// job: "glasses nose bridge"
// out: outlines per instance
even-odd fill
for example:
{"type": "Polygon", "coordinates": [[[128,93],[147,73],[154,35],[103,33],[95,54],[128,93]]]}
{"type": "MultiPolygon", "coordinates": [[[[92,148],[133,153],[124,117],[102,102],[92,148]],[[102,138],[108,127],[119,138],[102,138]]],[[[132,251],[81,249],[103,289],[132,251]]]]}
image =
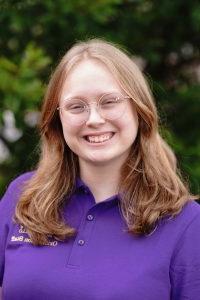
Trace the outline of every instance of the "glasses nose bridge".
{"type": "Polygon", "coordinates": [[[99,101],[92,101],[87,104],[87,112],[88,114],[86,123],[88,124],[91,123],[91,124],[96,123],[101,123],[106,121],[104,120],[103,120],[100,109],[99,101]]]}
{"type": "Polygon", "coordinates": [[[91,112],[92,107],[96,107],[95,108],[98,113],[100,113],[99,107],[100,109],[99,101],[91,101],[87,103],[87,109],[88,113],[92,113],[91,112]]]}

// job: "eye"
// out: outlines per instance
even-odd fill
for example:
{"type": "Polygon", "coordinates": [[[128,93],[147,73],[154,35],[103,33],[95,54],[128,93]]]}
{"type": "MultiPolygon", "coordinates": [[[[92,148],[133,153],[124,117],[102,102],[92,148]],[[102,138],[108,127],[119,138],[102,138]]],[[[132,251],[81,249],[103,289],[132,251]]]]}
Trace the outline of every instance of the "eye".
{"type": "Polygon", "coordinates": [[[104,106],[108,107],[118,104],[122,100],[120,96],[118,95],[110,95],[108,96],[109,95],[105,96],[101,99],[101,105],[104,106]]]}
{"type": "Polygon", "coordinates": [[[86,104],[83,102],[79,100],[80,101],[71,100],[73,101],[66,102],[64,108],[65,111],[71,113],[79,113],[84,112],[85,108],[86,108],[86,104]]]}

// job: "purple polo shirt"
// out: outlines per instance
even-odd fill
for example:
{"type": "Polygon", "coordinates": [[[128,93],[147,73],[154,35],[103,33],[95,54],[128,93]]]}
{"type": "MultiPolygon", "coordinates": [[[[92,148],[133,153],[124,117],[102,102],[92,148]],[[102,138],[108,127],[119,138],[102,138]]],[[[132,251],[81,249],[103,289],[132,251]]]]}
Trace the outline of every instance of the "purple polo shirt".
{"type": "Polygon", "coordinates": [[[96,204],[93,196],[88,188],[82,181],[78,180],[75,189],[68,206],[63,212],[67,222],[78,229],[78,234],[66,242],[59,242],[52,240],[45,246],[33,246],[29,237],[23,227],[13,223],[12,218],[23,182],[31,177],[33,173],[26,173],[14,180],[10,185],[0,204],[0,284],[3,288],[3,300],[10,300],[53,300],[57,299],[62,300],[123,300],[174,300],[185,299],[196,300],[200,299],[200,206],[194,202],[187,204],[177,217],[161,221],[156,230],[150,235],[139,237],[134,236],[126,232],[127,227],[119,209],[119,200],[116,195],[100,203],[96,204]]]}

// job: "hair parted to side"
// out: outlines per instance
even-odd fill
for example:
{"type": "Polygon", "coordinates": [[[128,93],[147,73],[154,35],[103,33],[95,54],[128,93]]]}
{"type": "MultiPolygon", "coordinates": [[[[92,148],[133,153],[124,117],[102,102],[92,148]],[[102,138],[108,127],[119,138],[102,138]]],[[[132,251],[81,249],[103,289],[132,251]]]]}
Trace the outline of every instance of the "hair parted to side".
{"type": "Polygon", "coordinates": [[[157,111],[149,88],[142,73],[132,59],[123,51],[111,43],[97,39],[93,39],[83,42],[78,42],[66,53],[58,65],[50,80],[43,103],[40,126],[41,140],[41,155],[35,172],[31,179],[26,183],[16,208],[15,220],[26,228],[34,245],[44,245],[50,236],[60,240],[64,240],[74,235],[76,230],[70,227],[62,217],[62,208],[73,191],[75,180],[79,173],[78,158],[69,148],[64,139],[58,111],[57,110],[63,84],[70,70],[82,60],[87,59],[95,59],[101,62],[108,68],[127,95],[131,97],[138,114],[139,122],[138,134],[126,163],[122,166],[119,193],[124,196],[120,200],[120,207],[127,224],[129,232],[140,235],[150,233],[161,218],[178,214],[187,201],[195,199],[190,193],[178,174],[175,156],[173,152],[159,134],[157,111]]]}

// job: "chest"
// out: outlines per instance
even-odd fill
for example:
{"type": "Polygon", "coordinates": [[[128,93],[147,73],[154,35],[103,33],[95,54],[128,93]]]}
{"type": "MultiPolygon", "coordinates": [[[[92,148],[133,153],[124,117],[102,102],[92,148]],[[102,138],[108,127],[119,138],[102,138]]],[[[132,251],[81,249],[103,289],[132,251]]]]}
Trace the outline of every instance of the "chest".
{"type": "Polygon", "coordinates": [[[46,245],[38,247],[33,245],[28,235],[20,226],[14,226],[9,235],[8,240],[5,257],[5,268],[3,286],[4,299],[14,300],[37,299],[39,294],[42,299],[69,299],[73,300],[86,299],[119,300],[123,298],[128,300],[131,299],[140,300],[147,299],[151,300],[160,299],[170,299],[170,289],[169,270],[170,256],[163,251],[163,246],[159,239],[140,239],[134,238],[126,232],[122,222],[111,222],[105,218],[103,224],[100,217],[90,216],[86,215],[79,225],[79,229],[77,235],[66,242],[59,242],[52,240],[46,245]]]}

